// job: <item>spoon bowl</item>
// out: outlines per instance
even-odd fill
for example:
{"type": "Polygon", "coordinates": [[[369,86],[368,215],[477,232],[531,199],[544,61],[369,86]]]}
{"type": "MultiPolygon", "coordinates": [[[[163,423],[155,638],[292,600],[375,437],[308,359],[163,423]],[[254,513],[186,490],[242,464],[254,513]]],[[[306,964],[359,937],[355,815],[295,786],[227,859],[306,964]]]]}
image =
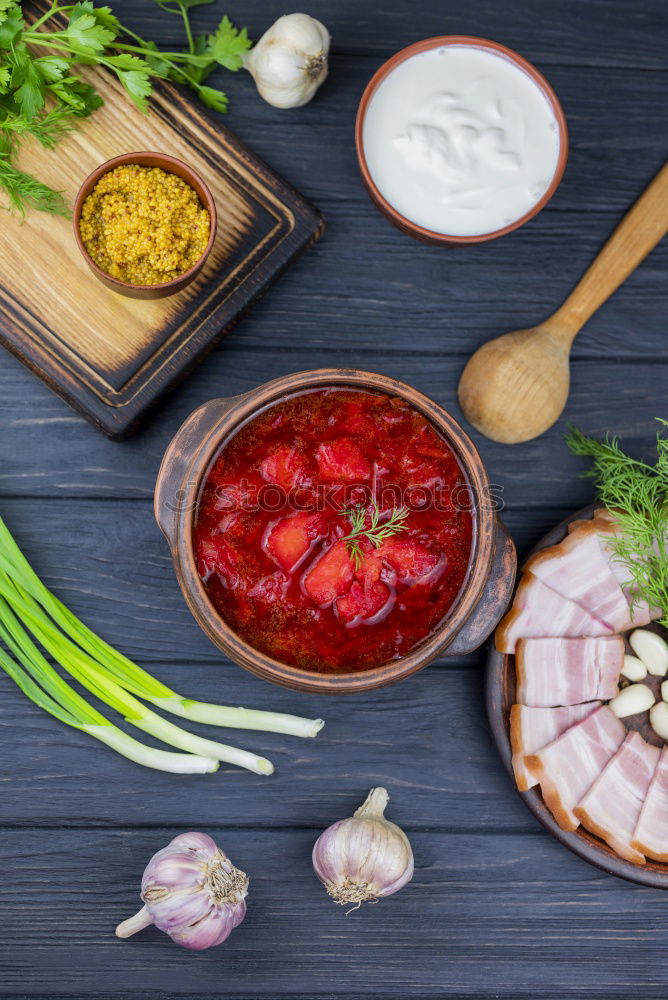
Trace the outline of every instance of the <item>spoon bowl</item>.
{"type": "Polygon", "coordinates": [[[569,359],[571,346],[582,326],[632,272],[668,231],[668,162],[663,167],[616,229],[569,297],[553,315],[536,327],[509,333],[489,341],[473,354],[462,373],[459,386],[459,401],[466,419],[485,436],[500,443],[513,444],[528,441],[543,433],[556,422],[566,405],[570,386],[569,359]]]}
{"type": "Polygon", "coordinates": [[[569,360],[570,346],[548,323],[537,327],[505,334],[490,341],[474,353],[463,371],[459,386],[459,403],[469,422],[478,430],[496,442],[510,444],[527,441],[545,432],[558,418],[566,405],[570,383],[569,360]]]}

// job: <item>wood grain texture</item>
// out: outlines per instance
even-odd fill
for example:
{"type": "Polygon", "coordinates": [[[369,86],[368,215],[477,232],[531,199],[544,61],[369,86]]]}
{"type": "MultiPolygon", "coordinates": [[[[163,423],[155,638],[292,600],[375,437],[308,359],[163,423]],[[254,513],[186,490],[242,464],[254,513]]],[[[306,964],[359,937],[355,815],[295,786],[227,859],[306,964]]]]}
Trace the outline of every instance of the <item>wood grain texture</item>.
{"type": "MultiPolygon", "coordinates": [[[[521,976],[524,991],[511,994],[537,1000],[558,983],[562,995],[576,995],[583,981],[596,981],[591,997],[629,996],[641,981],[651,995],[659,997],[668,969],[663,930],[665,901],[662,893],[623,884],[566,855],[558,845],[540,836],[414,832],[409,813],[392,807],[387,810],[410,831],[416,859],[415,879],[400,894],[348,916],[331,902],[310,869],[310,853],[317,829],[259,831],[211,823],[208,831],[251,876],[248,917],[223,948],[187,955],[152,927],[124,943],[113,937],[113,926],[137,905],[140,874],[154,848],[172,837],[172,829],[139,830],[122,826],[100,831],[59,830],[4,833],[4,852],[22,885],[2,880],[0,904],[16,915],[2,935],[11,960],[4,977],[5,991],[24,991],[26,979],[48,996],[118,995],[131,984],[134,997],[175,996],[174,982],[182,983],[186,996],[196,987],[196,996],[276,997],[278,991],[310,999],[319,993],[339,997],[342,980],[349,982],[352,996],[466,997],[504,994],[521,976]],[[44,897],[43,870],[60,873],[57,885],[44,897]],[[68,948],[61,947],[63,915],[67,914],[68,948]],[[451,988],[447,979],[455,968],[459,979],[451,988]],[[25,936],[31,940],[30,961],[26,961],[25,936]],[[628,955],[625,964],[619,964],[620,949],[628,955]]],[[[351,793],[337,803],[339,809],[351,810],[358,802],[351,793]]]]}
{"type": "MultiPolygon", "coordinates": [[[[181,781],[139,769],[38,712],[0,678],[0,855],[6,876],[0,889],[0,996],[5,1000],[368,1000],[470,1000],[666,1000],[668,916],[663,893],[606,876],[572,855],[539,828],[516,794],[491,741],[483,706],[482,654],[433,665],[402,686],[359,698],[330,700],[281,691],[224,662],[195,625],[181,597],[151,510],[151,493],[163,450],[185,416],[209,398],[250,389],[269,378],[321,365],[353,365],[406,379],[457,415],[456,383],[468,354],[491,336],[540,322],[563,300],[664,158],[668,111],[665,48],[668,14],[661,0],[565,0],[556,8],[546,0],[472,1],[458,8],[421,0],[366,5],[354,0],[312,0],[307,10],[327,23],[335,39],[330,78],[314,102],[296,112],[279,112],[260,102],[248,75],[221,72],[214,78],[231,96],[226,125],[326,213],[328,235],[298,262],[179,390],[165,399],[140,435],[120,446],[106,441],[9,356],[0,356],[0,510],[47,581],[96,629],[170,683],[234,703],[326,715],[327,725],[315,742],[226,731],[229,740],[266,750],[278,767],[271,780],[235,771],[181,781]],[[525,229],[491,246],[444,254],[404,238],[377,214],[361,187],[353,147],[353,115],[364,85],[383,60],[406,43],[443,31],[480,34],[514,47],[543,70],[564,103],[573,145],[565,178],[551,205],[525,229]],[[224,947],[201,955],[185,954],[153,930],[130,942],[115,942],[111,928],[136,904],[139,875],[149,854],[182,828],[200,827],[217,836],[254,879],[248,920],[224,947]],[[419,874],[402,894],[348,918],[326,900],[309,871],[307,853],[320,828],[350,811],[373,783],[383,780],[391,794],[390,816],[405,825],[414,844],[419,874]]],[[[504,485],[505,519],[523,555],[560,519],[591,500],[591,483],[576,477],[582,463],[566,454],[561,435],[569,420],[591,433],[616,432],[634,453],[651,455],[654,415],[666,415],[668,247],[662,243],[592,320],[574,345],[571,400],[562,421],[538,441],[513,449],[474,437],[493,480],[504,485]]],[[[193,10],[196,31],[211,31],[224,10],[257,37],[285,8],[257,0],[220,2],[193,10]]],[[[181,26],[148,0],[114,0],[114,9],[132,27],[166,45],[181,43],[181,26]]]]}

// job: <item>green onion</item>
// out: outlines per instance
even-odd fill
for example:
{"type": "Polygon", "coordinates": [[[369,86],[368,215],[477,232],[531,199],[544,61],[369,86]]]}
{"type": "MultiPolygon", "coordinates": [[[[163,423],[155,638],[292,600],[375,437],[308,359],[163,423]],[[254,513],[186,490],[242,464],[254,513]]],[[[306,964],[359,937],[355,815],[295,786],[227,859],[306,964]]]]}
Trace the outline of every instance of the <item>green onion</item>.
{"type": "Polygon", "coordinates": [[[85,625],[43,584],[26,559],[4,523],[0,517],[0,568],[40,604],[60,630],[114,677],[117,683],[127,691],[170,713],[196,722],[227,727],[281,733],[305,738],[316,736],[325,723],[320,719],[307,719],[291,715],[206,703],[186,698],[169,688],[108,644],[85,625]]]}
{"type": "Polygon", "coordinates": [[[65,637],[30,597],[4,573],[0,570],[0,593],[5,599],[0,604],[0,619],[4,619],[7,605],[11,606],[41,644],[77,681],[94,695],[122,714],[127,722],[165,742],[187,752],[235,764],[261,774],[272,774],[274,769],[270,761],[243,750],[198,737],[163,719],[140,702],[116,683],[106,670],[65,637]]]}
{"type": "Polygon", "coordinates": [[[271,761],[247,751],[197,736],[164,719],[138,699],[137,695],[178,715],[196,721],[313,737],[325,723],[287,715],[213,705],[183,698],[133,663],[96,635],[40,582],[0,517],[0,638],[9,652],[0,648],[0,666],[34,703],[64,723],[86,732],[142,765],[180,773],[202,773],[217,770],[219,761],[235,764],[260,774],[273,774],[271,761]],[[186,753],[173,753],[148,747],[125,734],[77,693],[52,666],[33,640],[37,641],[49,655],[81,685],[125,718],[127,722],[186,753]]]}
{"type": "Polygon", "coordinates": [[[175,753],[152,748],[133,739],[111,723],[72,688],[45,659],[28,637],[4,600],[0,600],[0,638],[22,661],[23,667],[0,648],[0,666],[31,701],[63,723],[86,733],[116,750],[125,757],[144,766],[174,773],[204,773],[216,771],[219,765],[216,759],[185,753],[175,753]]]}

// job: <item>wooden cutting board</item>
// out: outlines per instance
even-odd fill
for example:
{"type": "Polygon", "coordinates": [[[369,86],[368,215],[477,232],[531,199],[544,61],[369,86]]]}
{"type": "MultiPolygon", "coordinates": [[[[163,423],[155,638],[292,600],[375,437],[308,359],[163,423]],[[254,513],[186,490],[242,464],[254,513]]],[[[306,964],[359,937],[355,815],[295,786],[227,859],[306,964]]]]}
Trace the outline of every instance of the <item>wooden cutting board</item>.
{"type": "Polygon", "coordinates": [[[118,439],[131,435],[150,406],[190,371],[296,256],[321,235],[324,225],[321,215],[224,127],[211,119],[172,84],[157,80],[148,117],[135,109],[114,77],[94,67],[82,73],[103,97],[106,103],[51,152],[29,142],[22,151],[19,165],[62,192],[71,204],[83,180],[97,165],[122,152],[163,151],[186,161],[200,173],[216,199],[219,221],[216,243],[204,270],[187,289],[167,299],[143,301],[125,297],[104,288],[88,269],[77,248],[69,220],[32,211],[23,223],[15,216],[4,216],[0,228],[0,342],[107,436],[118,439]]]}

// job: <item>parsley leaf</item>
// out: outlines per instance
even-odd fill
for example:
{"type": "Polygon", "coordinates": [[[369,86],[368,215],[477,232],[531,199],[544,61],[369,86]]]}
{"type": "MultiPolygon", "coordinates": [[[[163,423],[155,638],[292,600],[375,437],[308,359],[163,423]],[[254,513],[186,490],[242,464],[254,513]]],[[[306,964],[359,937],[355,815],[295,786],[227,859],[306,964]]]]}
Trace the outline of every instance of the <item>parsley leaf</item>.
{"type": "Polygon", "coordinates": [[[13,6],[6,11],[6,15],[0,24],[0,49],[10,49],[24,28],[25,23],[22,17],[21,10],[19,6],[13,6]]]}
{"type": "Polygon", "coordinates": [[[226,14],[222,19],[215,34],[209,36],[209,49],[214,60],[219,64],[234,72],[243,67],[243,54],[250,49],[252,44],[245,28],[240,31],[232,23],[226,14]]]}
{"type": "Polygon", "coordinates": [[[68,39],[74,46],[90,53],[101,53],[116,38],[116,32],[98,21],[90,0],[84,0],[84,2],[77,3],[72,9],[66,32],[68,39]]]}
{"type": "Polygon", "coordinates": [[[225,113],[228,105],[228,99],[224,92],[207,86],[202,86],[197,88],[197,93],[204,104],[211,109],[220,112],[225,113]]]}
{"type": "Polygon", "coordinates": [[[11,72],[8,66],[0,66],[0,94],[6,94],[9,88],[11,76],[11,72]]]}
{"type": "Polygon", "coordinates": [[[137,107],[143,112],[148,112],[147,98],[152,90],[150,75],[150,67],[146,61],[128,53],[123,54],[109,58],[106,62],[116,73],[121,83],[137,107]]]}
{"type": "Polygon", "coordinates": [[[45,104],[45,83],[25,45],[20,43],[12,51],[9,57],[9,61],[12,66],[11,85],[14,89],[14,99],[22,114],[29,119],[35,117],[45,104]]]}
{"type": "Polygon", "coordinates": [[[70,64],[66,59],[54,56],[49,56],[35,60],[35,66],[47,83],[52,83],[63,79],[68,73],[70,64]]]}

